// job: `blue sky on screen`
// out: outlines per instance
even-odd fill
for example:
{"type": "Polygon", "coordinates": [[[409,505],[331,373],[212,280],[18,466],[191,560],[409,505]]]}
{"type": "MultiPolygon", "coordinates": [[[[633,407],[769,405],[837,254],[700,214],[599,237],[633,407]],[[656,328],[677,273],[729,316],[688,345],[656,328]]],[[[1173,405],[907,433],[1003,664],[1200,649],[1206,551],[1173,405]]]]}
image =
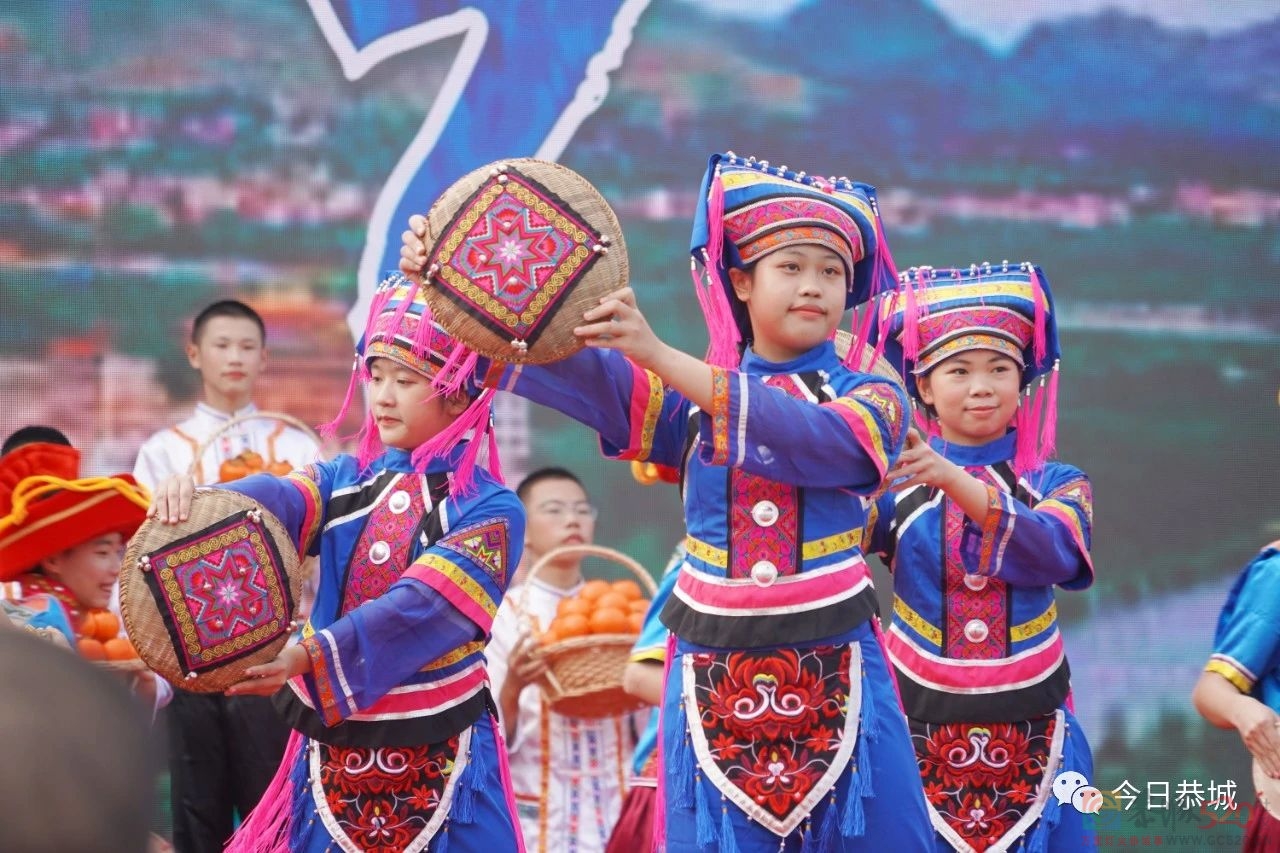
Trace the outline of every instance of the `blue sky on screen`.
{"type": "MultiPolygon", "coordinates": [[[[1128,0],[1044,0],[1035,3],[1024,0],[927,0],[961,30],[977,36],[996,48],[1007,48],[1036,23],[1095,13],[1109,7],[1152,18],[1169,27],[1199,29],[1214,33],[1231,31],[1280,16],[1280,2],[1274,0],[1128,0]]],[[[763,5],[742,0],[685,0],[720,14],[759,18],[763,16],[781,17],[809,0],[773,0],[763,5]]]]}

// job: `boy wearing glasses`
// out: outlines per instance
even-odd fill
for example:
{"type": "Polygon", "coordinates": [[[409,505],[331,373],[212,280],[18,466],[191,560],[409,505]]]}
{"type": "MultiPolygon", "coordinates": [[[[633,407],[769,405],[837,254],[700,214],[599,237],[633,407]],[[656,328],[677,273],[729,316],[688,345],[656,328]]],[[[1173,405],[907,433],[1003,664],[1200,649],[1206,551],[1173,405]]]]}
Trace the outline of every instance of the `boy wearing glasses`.
{"type": "MultiPolygon", "coordinates": [[[[512,587],[497,613],[486,658],[508,745],[513,788],[527,849],[531,853],[592,853],[603,850],[619,814],[636,738],[631,716],[596,720],[574,719],[548,710],[538,681],[547,668],[539,650],[538,635],[549,626],[561,602],[575,595],[582,588],[581,556],[567,556],[540,568],[537,576],[512,587]]],[[[526,509],[525,550],[527,567],[535,564],[547,553],[565,545],[592,544],[597,513],[577,476],[564,468],[543,468],[527,476],[516,490],[526,509]]]]}

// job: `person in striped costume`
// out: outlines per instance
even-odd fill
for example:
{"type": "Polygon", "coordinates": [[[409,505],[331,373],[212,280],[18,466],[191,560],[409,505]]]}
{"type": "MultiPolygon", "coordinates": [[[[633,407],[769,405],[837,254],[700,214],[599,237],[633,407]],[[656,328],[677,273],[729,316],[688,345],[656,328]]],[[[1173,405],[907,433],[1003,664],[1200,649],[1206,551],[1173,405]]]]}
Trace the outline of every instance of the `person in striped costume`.
{"type": "MultiPolygon", "coordinates": [[[[283,477],[260,474],[217,486],[250,496],[282,521],[299,553],[319,556],[319,589],[301,640],[266,664],[250,668],[229,695],[270,695],[292,730],[284,759],[262,799],[226,847],[239,853],[320,853],[324,851],[464,853],[523,850],[502,737],[489,687],[483,648],[523,546],[525,514],[518,497],[501,483],[490,423],[492,392],[476,388],[463,368],[471,354],[437,325],[417,285],[395,275],[378,289],[360,345],[347,404],[361,383],[368,387],[369,409],[357,453],[306,466],[283,477]],[[477,453],[487,442],[490,470],[477,465],[477,453]]],[[[152,512],[167,523],[189,510],[193,482],[188,476],[171,478],[159,487],[152,512]]],[[[345,406],[331,427],[343,422],[345,406]]]]}
{"type": "Polygon", "coordinates": [[[886,644],[908,718],[938,850],[1069,851],[1093,846],[1084,814],[1052,797],[1051,784],[1060,772],[1076,771],[1091,780],[1093,757],[1070,705],[1070,672],[1058,624],[1054,588],[1084,589],[1094,580],[1090,551],[1092,504],[1090,480],[1078,468],[1048,460],[1053,451],[1059,350],[1052,297],[1044,272],[1029,264],[955,269],[916,268],[905,272],[897,290],[883,298],[877,310],[886,357],[899,367],[920,407],[923,436],[913,431],[896,466],[887,475],[891,488],[874,503],[867,548],[883,555],[894,576],[894,607],[886,644]],[[1048,386],[1030,394],[1034,382],[1048,375],[1048,386]]]}
{"type": "MultiPolygon", "coordinates": [[[[730,153],[713,155],[702,182],[692,241],[696,287],[712,340],[706,361],[676,350],[653,334],[629,287],[604,297],[575,330],[588,348],[552,365],[507,367],[498,378],[498,386],[563,412],[597,431],[606,457],[653,462],[680,470],[688,553],[660,618],[674,636],[662,705],[660,825],[654,833],[667,850],[766,853],[809,845],[828,851],[928,849],[931,835],[903,717],[882,652],[872,576],[860,550],[865,513],[859,498],[877,492],[902,447],[907,425],[907,398],[899,383],[848,367],[832,341],[845,312],[894,280],[871,187],[842,178],[821,178],[730,153]]],[[[426,261],[424,220],[415,216],[404,238],[402,270],[420,272],[426,261]]]]}

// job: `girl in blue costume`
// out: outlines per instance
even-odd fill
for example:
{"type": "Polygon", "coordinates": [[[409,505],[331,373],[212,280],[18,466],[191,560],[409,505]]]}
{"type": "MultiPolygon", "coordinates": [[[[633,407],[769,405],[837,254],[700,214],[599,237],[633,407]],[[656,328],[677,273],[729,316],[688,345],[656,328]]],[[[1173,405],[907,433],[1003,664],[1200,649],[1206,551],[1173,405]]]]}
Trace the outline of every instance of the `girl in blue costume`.
{"type": "MultiPolygon", "coordinates": [[[[507,368],[499,379],[501,387],[570,415],[599,432],[604,455],[681,469],[688,553],[661,619],[674,635],[662,712],[662,838],[669,851],[929,850],[931,836],[907,731],[877,635],[877,607],[871,576],[860,549],[865,513],[860,498],[878,490],[905,440],[907,399],[900,385],[846,368],[831,341],[845,310],[868,299],[879,281],[894,281],[870,187],[842,179],[821,179],[730,154],[712,156],[702,187],[691,249],[707,276],[694,278],[712,339],[707,362],[669,347],[653,335],[629,288],[604,297],[575,331],[589,348],[553,365],[507,368]]],[[[417,273],[426,263],[425,222],[415,216],[405,237],[401,269],[417,273]]]]}
{"type": "Polygon", "coordinates": [[[1056,776],[1070,770],[1092,779],[1091,751],[1070,707],[1070,674],[1057,619],[1053,587],[1077,590],[1091,585],[1091,486],[1084,472],[1048,459],[1054,445],[1058,348],[1054,308],[1047,280],[1037,267],[1007,265],[963,270],[914,269],[905,274],[898,290],[880,303],[887,357],[909,378],[910,391],[923,406],[926,440],[913,432],[889,479],[894,484],[873,508],[870,549],[884,554],[893,572],[895,599],[887,646],[907,714],[939,851],[1068,851],[1093,847],[1086,819],[1070,802],[1061,805],[1051,789],[1056,776]],[[1041,392],[1023,394],[1040,377],[1041,392]]]}
{"type": "MultiPolygon", "coordinates": [[[[300,553],[320,556],[318,593],[301,642],[285,648],[272,662],[247,669],[245,679],[227,692],[269,695],[294,730],[277,778],[227,848],[232,851],[411,853],[523,851],[501,737],[489,691],[483,650],[497,608],[520,556],[525,525],[522,505],[496,474],[474,466],[482,437],[490,436],[490,465],[497,463],[489,423],[490,391],[477,392],[469,380],[474,358],[435,323],[416,285],[396,276],[379,288],[358,354],[356,375],[368,385],[369,411],[360,452],[304,467],[282,478],[259,474],[222,487],[251,496],[282,520],[300,553]]],[[[152,512],[168,523],[187,515],[193,486],[190,476],[162,482],[152,512]]]]}

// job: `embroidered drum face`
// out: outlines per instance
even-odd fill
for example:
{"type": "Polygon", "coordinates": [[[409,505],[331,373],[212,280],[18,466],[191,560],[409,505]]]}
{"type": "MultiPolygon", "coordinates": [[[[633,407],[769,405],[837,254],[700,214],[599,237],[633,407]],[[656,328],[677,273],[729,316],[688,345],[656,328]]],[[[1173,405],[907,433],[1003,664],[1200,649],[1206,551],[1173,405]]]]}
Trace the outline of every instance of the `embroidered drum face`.
{"type": "Polygon", "coordinates": [[[295,625],[292,620],[303,577],[296,551],[281,523],[249,498],[229,491],[197,491],[188,520],[172,526],[148,519],[128,545],[120,580],[121,608],[127,630],[143,660],[155,671],[181,688],[196,692],[217,692],[241,680],[244,669],[270,660],[282,649],[295,625]]]}
{"type": "Polygon", "coordinates": [[[558,164],[532,159],[511,159],[480,168],[461,178],[440,197],[427,214],[429,258],[424,278],[429,285],[425,294],[436,319],[449,333],[483,355],[509,362],[546,363],[564,358],[582,347],[571,330],[582,322],[582,313],[606,294],[627,285],[629,273],[627,252],[616,216],[602,196],[582,176],[558,164]]]}

